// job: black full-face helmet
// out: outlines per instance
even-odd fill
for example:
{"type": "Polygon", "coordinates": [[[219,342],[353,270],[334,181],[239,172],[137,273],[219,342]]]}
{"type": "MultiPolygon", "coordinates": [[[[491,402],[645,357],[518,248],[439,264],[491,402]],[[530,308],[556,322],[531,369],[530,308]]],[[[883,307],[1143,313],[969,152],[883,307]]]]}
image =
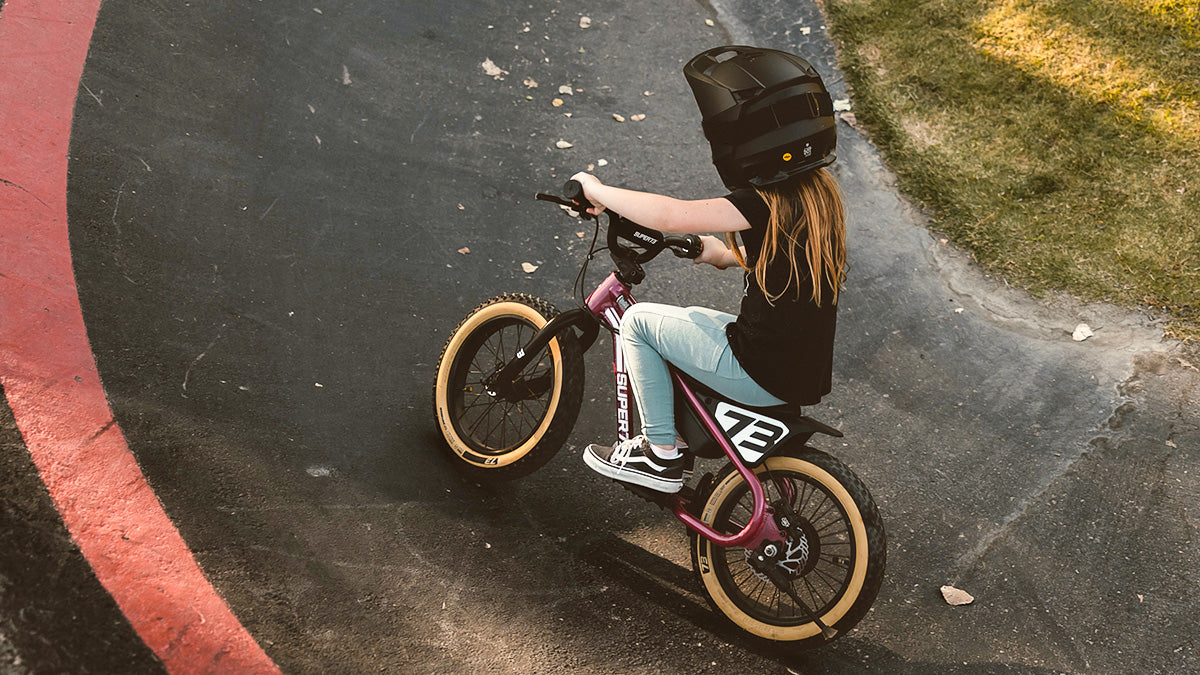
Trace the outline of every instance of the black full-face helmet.
{"type": "Polygon", "coordinates": [[[713,161],[724,183],[731,189],[750,186],[765,187],[783,182],[796,175],[828,165],[835,160],[836,129],[831,98],[815,68],[803,58],[776,50],[743,46],[723,46],[707,50],[691,59],[684,67],[684,73],[701,112],[703,131],[711,146],[713,161]]]}

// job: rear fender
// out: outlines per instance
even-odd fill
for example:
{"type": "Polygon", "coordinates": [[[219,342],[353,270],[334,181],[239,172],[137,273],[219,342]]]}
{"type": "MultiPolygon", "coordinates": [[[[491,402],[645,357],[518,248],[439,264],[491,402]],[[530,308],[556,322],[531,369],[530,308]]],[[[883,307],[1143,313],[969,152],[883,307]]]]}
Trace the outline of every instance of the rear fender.
{"type": "MultiPolygon", "coordinates": [[[[756,467],[779,448],[794,441],[803,445],[816,433],[842,438],[842,432],[803,414],[799,406],[787,405],[764,407],[748,406],[732,401],[683,374],[685,380],[701,402],[707,415],[712,417],[740,458],[747,466],[756,467]]],[[[689,446],[689,451],[700,457],[719,458],[725,456],[720,446],[706,431],[697,411],[690,407],[682,393],[677,391],[675,403],[677,429],[689,446]]]]}

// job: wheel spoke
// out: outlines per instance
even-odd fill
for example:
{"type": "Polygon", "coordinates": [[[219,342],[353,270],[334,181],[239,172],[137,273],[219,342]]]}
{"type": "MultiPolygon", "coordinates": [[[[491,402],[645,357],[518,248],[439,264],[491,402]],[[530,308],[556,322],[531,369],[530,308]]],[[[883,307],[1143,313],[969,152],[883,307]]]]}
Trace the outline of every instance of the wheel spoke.
{"type": "Polygon", "coordinates": [[[471,436],[476,436],[476,431],[480,425],[487,416],[491,409],[491,406],[487,406],[475,419],[475,421],[468,426],[466,430],[471,436]]]}
{"type": "Polygon", "coordinates": [[[492,357],[494,363],[498,363],[503,362],[505,353],[503,347],[503,334],[499,333],[498,344],[496,340],[493,340],[494,335],[489,337],[482,346],[486,348],[488,352],[492,357]]]}

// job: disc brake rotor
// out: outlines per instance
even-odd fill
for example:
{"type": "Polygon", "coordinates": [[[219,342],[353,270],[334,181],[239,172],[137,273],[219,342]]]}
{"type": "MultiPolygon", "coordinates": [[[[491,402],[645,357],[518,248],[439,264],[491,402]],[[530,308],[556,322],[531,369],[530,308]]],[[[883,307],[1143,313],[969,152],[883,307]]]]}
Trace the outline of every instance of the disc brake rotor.
{"type": "MultiPolygon", "coordinates": [[[[794,578],[808,573],[815,565],[817,558],[817,552],[811,549],[819,547],[819,541],[810,523],[806,520],[802,519],[800,523],[790,523],[786,529],[787,537],[779,556],[776,565],[784,569],[790,578],[794,578]]],[[[751,561],[754,551],[745,548],[744,553],[747,563],[753,574],[763,581],[769,582],[767,576],[755,568],[751,561]]]]}

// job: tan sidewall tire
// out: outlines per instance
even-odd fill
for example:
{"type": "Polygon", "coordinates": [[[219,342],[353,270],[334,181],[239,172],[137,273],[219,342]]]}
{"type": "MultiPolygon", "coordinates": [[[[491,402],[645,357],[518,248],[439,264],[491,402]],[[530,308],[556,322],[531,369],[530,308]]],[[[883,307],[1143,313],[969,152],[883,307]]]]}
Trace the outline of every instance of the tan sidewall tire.
{"type": "MultiPolygon", "coordinates": [[[[868,570],[868,538],[863,516],[851,495],[842,484],[823,468],[803,459],[787,456],[769,457],[764,466],[756,470],[759,474],[766,469],[795,471],[812,477],[830,492],[849,516],[855,541],[855,566],[848,586],[837,604],[820,618],[827,625],[833,625],[849,612],[862,591],[868,570]]],[[[794,626],[777,626],[764,623],[748,615],[732,601],[720,583],[711,561],[714,545],[703,538],[699,543],[701,560],[699,568],[700,575],[711,599],[726,616],[744,630],[763,638],[780,641],[797,641],[820,635],[820,630],[815,623],[810,622],[794,626]]],[[[706,502],[700,519],[711,526],[718,510],[734,489],[744,484],[740,474],[734,471],[715,487],[706,502]]]]}
{"type": "Polygon", "coordinates": [[[563,382],[563,359],[558,340],[551,340],[548,346],[554,365],[554,381],[552,394],[546,413],[537,428],[523,444],[501,455],[488,455],[486,463],[475,460],[479,456],[457,433],[451,419],[448,398],[448,384],[453,362],[464,342],[484,323],[503,317],[517,317],[527,320],[540,330],[548,321],[536,309],[520,302],[502,301],[485,306],[468,317],[457,329],[445,348],[438,366],[435,391],[435,403],[440,431],[450,447],[462,460],[475,467],[486,469],[495,469],[509,465],[524,458],[540,441],[553,421],[561,398],[563,382]]]}

